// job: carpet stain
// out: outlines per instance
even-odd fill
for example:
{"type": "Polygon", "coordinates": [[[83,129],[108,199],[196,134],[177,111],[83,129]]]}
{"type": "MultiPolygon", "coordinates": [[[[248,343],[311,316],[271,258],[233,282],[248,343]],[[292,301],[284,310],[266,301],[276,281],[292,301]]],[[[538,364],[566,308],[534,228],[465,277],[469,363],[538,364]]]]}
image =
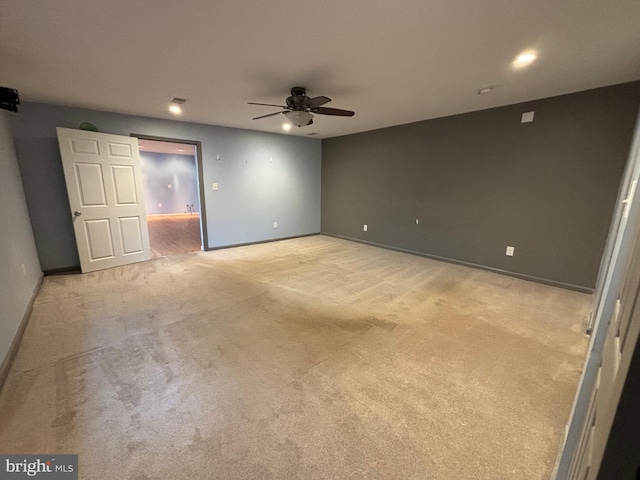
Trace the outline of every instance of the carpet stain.
{"type": "Polygon", "coordinates": [[[133,454],[137,452],[142,451],[146,448],[147,444],[147,440],[142,440],[140,441],[132,441],[127,443],[127,450],[129,454],[133,454]]]}
{"type": "Polygon", "coordinates": [[[361,334],[366,332],[372,328],[372,324],[364,321],[356,320],[334,320],[333,324],[346,331],[353,333],[361,334]]]}
{"type": "Polygon", "coordinates": [[[192,439],[189,445],[189,449],[194,449],[199,447],[204,445],[203,444],[205,443],[201,431],[199,427],[195,427],[192,439]]]}
{"type": "Polygon", "coordinates": [[[153,332],[139,339],[141,345],[145,351],[162,371],[165,377],[165,383],[168,384],[174,381],[174,373],[171,367],[168,355],[162,344],[162,338],[159,332],[153,332]]]}
{"type": "Polygon", "coordinates": [[[397,323],[388,320],[380,319],[376,317],[368,317],[363,320],[372,325],[380,328],[390,332],[396,328],[397,323]]]}
{"type": "Polygon", "coordinates": [[[125,406],[128,410],[133,410],[139,407],[142,397],[141,383],[137,380],[136,375],[132,375],[140,359],[137,348],[131,346],[131,341],[121,347],[123,348],[106,348],[100,351],[100,355],[99,364],[105,377],[116,395],[119,402],[125,406]]]}

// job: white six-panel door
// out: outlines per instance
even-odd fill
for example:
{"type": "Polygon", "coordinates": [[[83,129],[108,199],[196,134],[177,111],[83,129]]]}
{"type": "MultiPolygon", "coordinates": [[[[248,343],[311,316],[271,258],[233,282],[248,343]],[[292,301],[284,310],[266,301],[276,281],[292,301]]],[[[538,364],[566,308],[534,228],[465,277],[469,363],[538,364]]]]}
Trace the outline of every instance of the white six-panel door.
{"type": "Polygon", "coordinates": [[[89,272],[150,259],[150,250],[137,138],[63,128],[57,128],[63,167],[82,272],[89,272]]]}
{"type": "Polygon", "coordinates": [[[556,466],[555,480],[596,480],[598,475],[629,368],[640,334],[640,194],[638,190],[640,182],[640,123],[638,123],[617,206],[607,249],[611,258],[602,263],[607,269],[600,275],[594,313],[593,333],[569,424],[565,441],[556,466]]]}

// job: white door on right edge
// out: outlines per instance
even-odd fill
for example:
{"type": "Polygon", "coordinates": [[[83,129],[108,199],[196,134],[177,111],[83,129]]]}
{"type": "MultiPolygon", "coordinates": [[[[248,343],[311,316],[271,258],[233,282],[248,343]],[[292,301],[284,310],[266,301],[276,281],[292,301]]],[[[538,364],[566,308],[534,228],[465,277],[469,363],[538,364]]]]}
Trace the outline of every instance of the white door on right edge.
{"type": "Polygon", "coordinates": [[[587,422],[581,441],[570,472],[569,480],[595,480],[598,474],[617,407],[640,330],[640,308],[638,301],[640,290],[640,223],[633,239],[632,252],[624,273],[613,314],[609,320],[607,331],[602,351],[601,362],[591,397],[587,422]]]}

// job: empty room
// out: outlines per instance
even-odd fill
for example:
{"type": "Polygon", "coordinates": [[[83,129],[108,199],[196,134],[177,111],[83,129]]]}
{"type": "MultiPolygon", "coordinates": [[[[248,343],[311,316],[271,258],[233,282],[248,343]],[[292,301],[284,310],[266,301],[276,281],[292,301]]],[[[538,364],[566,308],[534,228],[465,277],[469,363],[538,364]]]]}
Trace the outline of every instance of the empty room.
{"type": "Polygon", "coordinates": [[[109,2],[61,0],[50,4],[0,0],[0,313],[0,478],[131,479],[235,479],[636,480],[640,477],[640,410],[640,302],[640,196],[635,194],[640,175],[640,5],[637,1],[531,2],[287,2],[109,2]]]}

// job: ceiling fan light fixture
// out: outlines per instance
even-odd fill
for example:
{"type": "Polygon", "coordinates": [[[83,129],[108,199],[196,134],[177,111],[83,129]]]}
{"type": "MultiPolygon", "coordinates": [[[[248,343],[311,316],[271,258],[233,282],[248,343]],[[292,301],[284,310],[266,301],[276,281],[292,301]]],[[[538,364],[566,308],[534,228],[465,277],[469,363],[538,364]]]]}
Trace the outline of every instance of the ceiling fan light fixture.
{"type": "Polygon", "coordinates": [[[300,127],[308,125],[312,121],[313,116],[310,112],[302,111],[290,111],[285,113],[285,115],[290,122],[295,126],[300,127]]]}
{"type": "Polygon", "coordinates": [[[282,124],[282,127],[284,131],[290,131],[291,129],[291,123],[286,123],[286,122],[282,124]]]}

